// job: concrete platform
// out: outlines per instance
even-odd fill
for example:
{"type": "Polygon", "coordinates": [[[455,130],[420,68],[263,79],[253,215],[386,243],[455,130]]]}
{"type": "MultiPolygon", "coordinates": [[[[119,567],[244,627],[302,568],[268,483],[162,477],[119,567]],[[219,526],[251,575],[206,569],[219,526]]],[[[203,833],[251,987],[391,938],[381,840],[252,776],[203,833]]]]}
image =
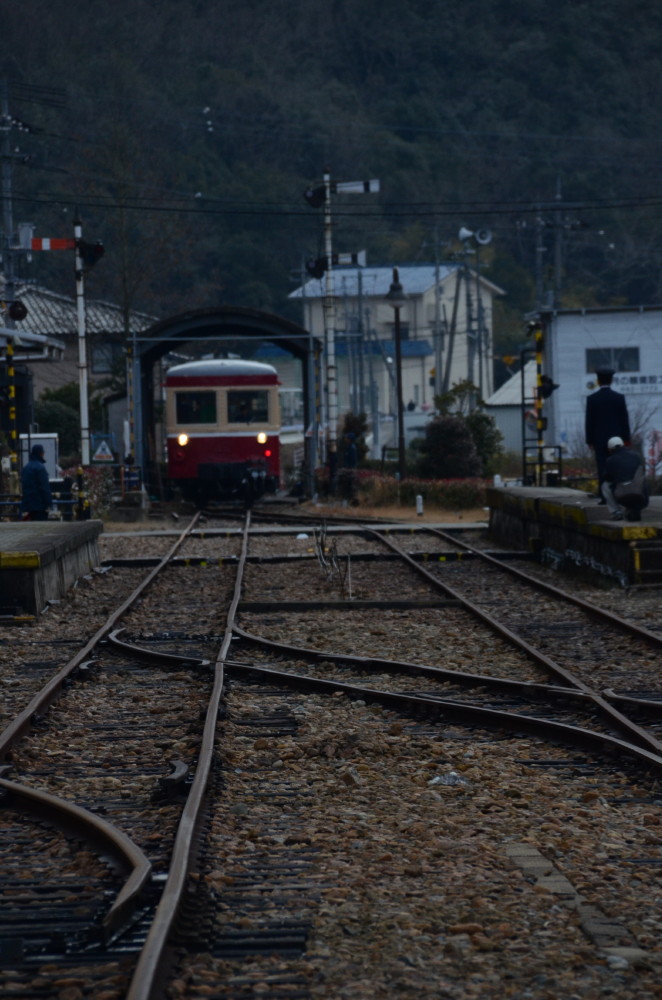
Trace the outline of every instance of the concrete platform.
{"type": "Polygon", "coordinates": [[[48,601],[62,598],[78,578],[88,573],[99,564],[98,537],[103,530],[103,522],[98,520],[68,523],[59,521],[31,522],[9,522],[0,524],[0,622],[38,615],[44,610],[48,601]]]}
{"type": "Polygon", "coordinates": [[[662,585],[662,497],[651,497],[649,507],[642,511],[642,522],[613,521],[607,507],[585,493],[571,489],[547,487],[493,487],[488,489],[487,501],[490,508],[490,536],[501,545],[534,551],[543,563],[567,572],[612,581],[622,586],[662,585]]]}

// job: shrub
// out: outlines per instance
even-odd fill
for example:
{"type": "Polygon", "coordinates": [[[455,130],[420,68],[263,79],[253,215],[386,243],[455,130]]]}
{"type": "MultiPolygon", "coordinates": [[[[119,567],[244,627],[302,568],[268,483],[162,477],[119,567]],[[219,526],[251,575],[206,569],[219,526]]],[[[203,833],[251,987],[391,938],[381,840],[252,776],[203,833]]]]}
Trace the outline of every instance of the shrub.
{"type": "Polygon", "coordinates": [[[471,478],[432,480],[413,478],[407,478],[401,482],[394,478],[361,471],[358,477],[359,497],[363,503],[374,506],[405,505],[415,505],[417,495],[422,495],[424,503],[447,509],[468,509],[485,506],[487,481],[481,479],[471,478]]]}
{"type": "Polygon", "coordinates": [[[481,461],[476,449],[472,435],[465,419],[459,415],[443,415],[432,420],[426,427],[425,438],[420,447],[421,455],[417,471],[421,476],[439,478],[464,478],[481,475],[481,461]]]}

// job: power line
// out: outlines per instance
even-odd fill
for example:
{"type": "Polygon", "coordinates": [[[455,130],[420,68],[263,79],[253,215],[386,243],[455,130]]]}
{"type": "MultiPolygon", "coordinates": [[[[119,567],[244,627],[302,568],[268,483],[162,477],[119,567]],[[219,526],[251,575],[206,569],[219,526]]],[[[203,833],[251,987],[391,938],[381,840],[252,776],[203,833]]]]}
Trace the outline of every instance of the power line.
{"type": "MultiPolygon", "coordinates": [[[[653,195],[643,198],[600,199],[559,203],[555,202],[462,202],[452,206],[429,202],[388,205],[378,208],[367,205],[344,209],[340,206],[334,214],[338,216],[368,219],[418,217],[463,217],[480,211],[488,215],[538,214],[544,212],[563,210],[577,212],[588,212],[619,208],[636,209],[662,207],[662,196],[653,195]]],[[[60,206],[74,202],[81,207],[110,210],[174,214],[187,214],[282,217],[310,219],[310,213],[293,206],[281,206],[276,203],[236,202],[222,202],[207,198],[190,196],[191,205],[151,204],[146,198],[135,196],[121,202],[107,198],[95,199],[73,198],[68,193],[46,198],[26,195],[15,195],[13,200],[36,205],[60,206]]],[[[172,201],[185,201],[184,197],[173,197],[172,201]]]]}

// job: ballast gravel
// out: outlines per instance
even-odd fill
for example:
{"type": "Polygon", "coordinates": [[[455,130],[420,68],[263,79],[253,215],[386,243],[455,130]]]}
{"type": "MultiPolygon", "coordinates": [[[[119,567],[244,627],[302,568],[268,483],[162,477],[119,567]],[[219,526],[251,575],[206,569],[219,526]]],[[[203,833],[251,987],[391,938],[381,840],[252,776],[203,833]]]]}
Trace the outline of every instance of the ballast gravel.
{"type": "MultiPolygon", "coordinates": [[[[233,743],[233,715],[260,711],[249,690],[238,685],[231,689],[228,718],[218,724],[224,770],[222,811],[210,830],[216,864],[204,877],[209,891],[221,900],[237,857],[247,866],[274,852],[269,799],[260,784],[276,773],[292,784],[292,837],[314,848],[316,872],[323,887],[304,955],[297,959],[257,957],[232,962],[203,954],[189,956],[167,995],[171,997],[266,996],[291,978],[303,977],[305,995],[317,998],[430,998],[436,1000],[580,1000],[657,1000],[662,969],[662,792],[656,780],[545,743],[446,725],[423,725],[342,697],[307,696],[297,703],[298,732],[290,737],[233,743]],[[611,928],[611,937],[600,939],[597,930],[611,928]],[[308,793],[297,807],[297,787],[308,793]]],[[[455,662],[458,669],[540,679],[532,666],[453,610],[424,609],[405,615],[387,611],[380,619],[355,612],[331,620],[316,612],[242,616],[244,627],[304,645],[445,665],[455,662]],[[477,649],[468,662],[461,653],[471,629],[477,649]]],[[[3,693],[23,684],[21,659],[57,659],[57,643],[89,632],[141,571],[90,577],[3,650],[0,671],[3,693]]],[[[275,568],[248,566],[247,600],[334,598],[319,566],[304,568],[285,587],[275,568]]],[[[659,621],[659,596],[599,590],[544,570],[555,584],[655,626],[659,621]]],[[[386,591],[369,572],[353,579],[361,596],[431,596],[425,585],[385,564],[386,591]]],[[[121,544],[135,556],[172,544],[162,538],[134,538],[121,544]]],[[[108,559],[121,545],[108,538],[101,546],[108,559]]],[[[178,613],[175,627],[195,631],[195,624],[178,613]]],[[[205,539],[195,539],[196,555],[211,554],[205,539]]]]}

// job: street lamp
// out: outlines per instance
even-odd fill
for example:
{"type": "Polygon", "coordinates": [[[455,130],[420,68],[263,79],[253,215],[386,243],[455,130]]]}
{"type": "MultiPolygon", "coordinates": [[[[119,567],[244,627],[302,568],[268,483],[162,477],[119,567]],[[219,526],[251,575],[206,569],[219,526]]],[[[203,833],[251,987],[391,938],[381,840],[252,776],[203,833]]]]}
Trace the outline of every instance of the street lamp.
{"type": "Polygon", "coordinates": [[[400,310],[407,302],[407,297],[399,280],[398,269],[394,267],[392,283],[384,300],[394,309],[395,323],[395,350],[396,372],[397,413],[398,429],[398,471],[400,482],[405,478],[405,449],[403,407],[402,378],[401,341],[400,310]]]}

